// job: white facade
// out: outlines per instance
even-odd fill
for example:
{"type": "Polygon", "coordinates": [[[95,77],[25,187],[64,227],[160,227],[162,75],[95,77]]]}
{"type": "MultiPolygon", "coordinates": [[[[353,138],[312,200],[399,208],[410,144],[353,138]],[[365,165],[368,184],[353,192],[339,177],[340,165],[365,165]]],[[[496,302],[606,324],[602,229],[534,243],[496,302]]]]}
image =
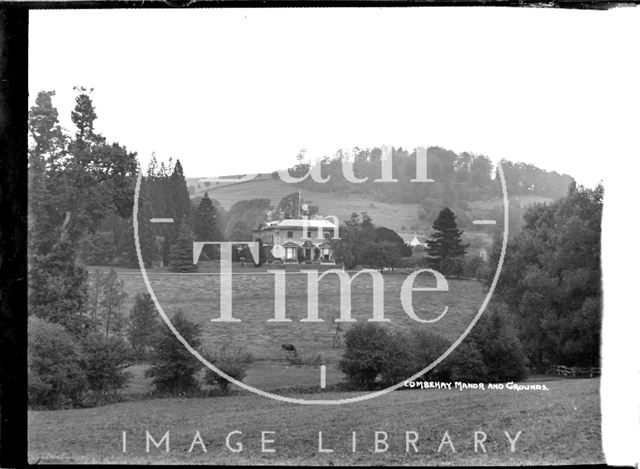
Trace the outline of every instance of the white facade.
{"type": "MultiPolygon", "coordinates": [[[[298,262],[300,258],[305,262],[334,263],[334,256],[333,247],[330,242],[331,239],[338,239],[338,226],[331,221],[324,219],[287,219],[283,220],[266,222],[253,232],[254,241],[261,239],[268,251],[272,251],[272,246],[281,245],[284,249],[282,258],[283,262],[298,262]]],[[[271,252],[272,256],[277,257],[271,252]]]]}

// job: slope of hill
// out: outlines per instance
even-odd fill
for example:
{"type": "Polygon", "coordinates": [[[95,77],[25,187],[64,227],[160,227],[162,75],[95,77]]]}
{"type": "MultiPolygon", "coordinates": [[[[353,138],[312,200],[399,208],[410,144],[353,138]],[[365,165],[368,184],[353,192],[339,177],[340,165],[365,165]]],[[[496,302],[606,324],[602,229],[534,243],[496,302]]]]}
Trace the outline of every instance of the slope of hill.
{"type": "MultiPolygon", "coordinates": [[[[365,197],[324,192],[318,192],[303,190],[301,194],[305,202],[318,206],[322,215],[334,215],[340,220],[347,220],[353,212],[359,213],[367,212],[377,225],[386,226],[397,231],[407,230],[418,223],[417,214],[418,204],[391,204],[373,201],[365,197]]],[[[227,211],[236,201],[260,198],[268,198],[275,207],[281,199],[292,192],[297,192],[298,187],[273,178],[267,178],[257,178],[249,182],[212,186],[205,188],[203,184],[192,196],[202,195],[206,190],[211,198],[216,199],[227,211]]]]}
{"type": "MultiPolygon", "coordinates": [[[[357,213],[366,212],[376,225],[384,226],[399,233],[429,235],[431,223],[419,220],[418,216],[419,204],[403,203],[388,203],[375,201],[365,195],[314,191],[303,188],[301,195],[305,202],[318,206],[321,214],[337,216],[339,220],[347,220],[353,212],[357,213]]],[[[224,183],[221,177],[219,184],[210,183],[208,187],[204,184],[213,178],[189,179],[188,184],[194,188],[191,192],[192,197],[202,196],[206,190],[212,199],[216,199],[227,211],[237,201],[261,198],[267,198],[274,207],[287,195],[298,191],[298,186],[275,179],[269,174],[262,174],[253,180],[241,183],[224,183]]],[[[534,195],[526,196],[511,196],[510,201],[525,207],[534,203],[553,201],[553,198],[534,195]]],[[[483,201],[466,201],[471,209],[486,210],[502,206],[502,200],[497,198],[483,201]]],[[[476,233],[482,236],[487,232],[469,230],[469,234],[476,233]]]]}

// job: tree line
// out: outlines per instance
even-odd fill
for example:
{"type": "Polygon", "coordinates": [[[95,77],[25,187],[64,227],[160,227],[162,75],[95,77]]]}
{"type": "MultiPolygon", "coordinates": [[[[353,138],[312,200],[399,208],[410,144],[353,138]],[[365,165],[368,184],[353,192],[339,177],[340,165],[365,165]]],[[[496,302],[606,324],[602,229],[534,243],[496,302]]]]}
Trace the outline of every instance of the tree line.
{"type": "MultiPolygon", "coordinates": [[[[426,199],[452,201],[467,200],[485,200],[502,196],[502,188],[494,165],[488,157],[466,152],[458,153],[439,147],[428,147],[427,152],[427,175],[433,182],[412,184],[411,180],[416,178],[416,166],[417,150],[410,151],[401,147],[391,149],[392,165],[392,174],[397,183],[387,184],[374,181],[382,177],[382,149],[377,147],[363,149],[356,147],[351,150],[339,150],[332,156],[326,156],[318,162],[323,178],[331,177],[328,181],[320,183],[309,177],[299,184],[303,187],[317,191],[366,194],[375,200],[393,203],[421,203],[426,199]],[[352,162],[354,177],[367,179],[363,182],[356,184],[347,180],[343,172],[343,161],[346,157],[352,162]]],[[[552,171],[546,171],[529,164],[502,160],[501,164],[507,183],[507,190],[510,195],[536,195],[557,198],[564,196],[573,179],[569,176],[552,171]]],[[[292,176],[303,177],[309,172],[311,165],[302,149],[297,158],[297,163],[288,170],[292,176]]]]}

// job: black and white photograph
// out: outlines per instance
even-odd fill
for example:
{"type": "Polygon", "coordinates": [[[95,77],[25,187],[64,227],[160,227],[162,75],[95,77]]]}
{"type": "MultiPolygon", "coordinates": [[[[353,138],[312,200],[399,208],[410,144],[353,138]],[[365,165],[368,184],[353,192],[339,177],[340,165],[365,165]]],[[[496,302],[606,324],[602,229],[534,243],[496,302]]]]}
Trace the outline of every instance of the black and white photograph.
{"type": "Polygon", "coordinates": [[[32,8],[28,14],[27,192],[26,419],[28,464],[510,466],[638,463],[639,422],[637,324],[631,252],[635,252],[638,142],[640,11],[636,8],[582,9],[446,6],[381,8],[32,8]]]}

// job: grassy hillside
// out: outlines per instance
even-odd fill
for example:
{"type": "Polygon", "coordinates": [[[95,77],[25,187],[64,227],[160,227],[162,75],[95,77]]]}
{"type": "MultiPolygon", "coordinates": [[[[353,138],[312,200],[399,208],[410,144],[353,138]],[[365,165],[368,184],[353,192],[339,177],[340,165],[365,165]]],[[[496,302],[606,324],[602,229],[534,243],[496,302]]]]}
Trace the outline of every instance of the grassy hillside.
{"type": "MultiPolygon", "coordinates": [[[[387,227],[399,233],[430,235],[430,223],[421,222],[418,218],[419,204],[388,203],[375,201],[363,195],[343,194],[327,192],[320,192],[303,189],[302,194],[303,199],[310,204],[317,205],[322,215],[334,215],[340,220],[347,220],[353,212],[358,213],[367,212],[376,225],[387,227]]],[[[262,175],[261,177],[244,183],[228,184],[222,182],[217,185],[213,184],[207,188],[200,182],[200,188],[193,193],[191,197],[202,196],[206,190],[211,198],[215,199],[227,210],[237,201],[259,198],[265,198],[270,200],[272,205],[276,206],[283,197],[298,190],[297,186],[273,178],[269,175],[262,175]]],[[[487,210],[496,207],[502,207],[502,199],[493,199],[485,201],[466,201],[471,209],[487,210]]],[[[524,207],[537,202],[550,202],[552,198],[537,196],[520,196],[509,199],[524,207]]],[[[489,245],[490,241],[484,232],[468,230],[467,235],[467,241],[477,235],[486,239],[484,244],[489,245]]],[[[190,180],[189,184],[196,187],[199,180],[190,180]]]]}
{"type": "MultiPolygon", "coordinates": [[[[214,398],[190,399],[162,399],[114,404],[98,408],[51,411],[32,411],[28,413],[29,461],[44,463],[83,463],[282,464],[333,465],[337,464],[416,465],[499,465],[603,463],[600,428],[599,379],[546,381],[549,391],[477,390],[415,390],[397,391],[372,400],[339,406],[305,406],[288,404],[248,394],[214,398]],[[170,452],[152,447],[150,453],[145,453],[145,433],[147,429],[158,442],[166,431],[170,431],[170,452]],[[374,431],[387,431],[389,447],[386,452],[373,453],[374,431]],[[261,431],[273,431],[275,453],[261,453],[261,431]],[[231,443],[242,440],[243,452],[233,453],[225,447],[226,435],[237,429],[243,434],[232,436],[231,443]],[[406,452],[405,434],[408,430],[418,432],[417,452],[406,452]],[[474,431],[486,432],[485,453],[474,451],[474,431]],[[200,433],[208,452],[204,453],[198,444],[189,452],[196,430],[200,433]],[[318,453],[318,431],[323,431],[324,448],[334,449],[333,453],[318,453]],[[455,448],[455,453],[446,445],[436,452],[446,430],[455,448]],[[522,430],[512,453],[505,436],[505,430],[513,437],[522,430]],[[122,431],[128,434],[127,453],[122,452],[122,431]],[[356,452],[351,452],[351,437],[356,431],[356,452]]],[[[325,398],[353,397],[355,393],[327,393],[321,395],[325,398]]]]}
{"type": "MultiPolygon", "coordinates": [[[[301,354],[321,354],[326,361],[334,364],[343,350],[332,347],[332,338],[336,329],[334,318],[338,316],[340,301],[336,292],[340,290],[337,276],[331,275],[321,281],[319,291],[319,317],[325,321],[321,323],[303,323],[299,321],[307,316],[307,302],[306,275],[297,271],[286,275],[286,316],[293,321],[289,323],[267,323],[274,315],[274,276],[264,271],[254,273],[246,271],[233,275],[233,317],[241,319],[242,323],[212,323],[211,319],[220,315],[220,275],[215,273],[190,274],[150,273],[150,281],[160,303],[169,316],[180,307],[189,318],[202,326],[203,347],[214,347],[222,343],[243,344],[258,359],[281,360],[281,343],[293,343],[301,354]]],[[[475,281],[449,280],[449,292],[414,293],[414,306],[416,313],[423,318],[435,317],[448,305],[449,310],[446,316],[436,323],[422,326],[449,339],[457,338],[475,314],[484,297],[481,285],[475,281]]],[[[404,313],[400,300],[400,288],[406,276],[399,274],[384,274],[384,316],[392,320],[390,327],[404,328],[415,327],[416,323],[404,313]]],[[[371,318],[372,293],[371,282],[368,275],[362,275],[353,280],[352,297],[352,317],[361,322],[371,318]]],[[[147,291],[140,273],[120,271],[119,275],[123,280],[127,297],[123,311],[130,311],[136,294],[147,291]]],[[[416,281],[414,286],[430,286],[435,282],[429,275],[422,275],[416,281]]],[[[317,369],[312,369],[313,380],[317,380],[317,369]]],[[[342,324],[343,331],[348,327],[342,324]]]]}
{"type": "MultiPolygon", "coordinates": [[[[376,224],[389,227],[398,231],[404,225],[406,229],[413,224],[417,223],[417,204],[390,204],[372,201],[371,199],[355,196],[303,190],[302,197],[308,203],[319,206],[320,212],[324,215],[333,215],[342,220],[348,219],[352,213],[368,212],[376,224]]],[[[275,207],[284,196],[298,190],[297,186],[271,178],[258,180],[236,184],[211,187],[208,191],[210,197],[219,201],[225,209],[229,209],[236,201],[260,198],[268,198],[275,207]]],[[[203,191],[195,195],[201,195],[203,191]]]]}

